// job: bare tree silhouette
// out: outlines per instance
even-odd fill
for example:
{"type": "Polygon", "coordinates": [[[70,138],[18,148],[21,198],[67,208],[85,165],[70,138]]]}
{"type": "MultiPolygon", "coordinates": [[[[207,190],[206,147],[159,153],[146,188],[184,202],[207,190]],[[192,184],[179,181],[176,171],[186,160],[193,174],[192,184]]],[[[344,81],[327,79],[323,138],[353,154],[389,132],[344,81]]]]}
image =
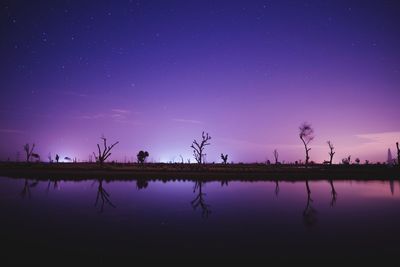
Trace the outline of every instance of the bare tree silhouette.
{"type": "Polygon", "coordinates": [[[107,192],[103,187],[103,179],[98,179],[98,189],[95,203],[95,207],[97,207],[100,199],[101,201],[99,212],[102,213],[104,209],[104,205],[107,204],[114,208],[116,208],[116,207],[110,200],[110,196],[107,192]]]}
{"type": "Polygon", "coordinates": [[[335,153],[333,150],[334,150],[334,147],[332,143],[330,142],[332,141],[327,141],[327,143],[329,147],[330,150],[329,155],[330,157],[329,164],[332,165],[333,157],[335,153]]]}
{"type": "Polygon", "coordinates": [[[225,164],[226,166],[228,158],[228,154],[225,154],[225,156],[222,152],[221,154],[221,158],[223,162],[223,164],[225,164]]]}
{"type": "Polygon", "coordinates": [[[278,157],[279,159],[279,154],[276,148],[273,152],[273,153],[275,160],[275,164],[279,164],[278,157]]]}
{"type": "Polygon", "coordinates": [[[399,144],[400,143],[396,142],[397,152],[397,162],[400,167],[400,151],[399,144]]]}
{"type": "Polygon", "coordinates": [[[332,179],[329,179],[329,181],[331,188],[331,199],[330,206],[333,207],[336,203],[337,197],[337,193],[334,186],[333,181],[332,179]]]}
{"type": "Polygon", "coordinates": [[[305,148],[306,157],[305,164],[307,167],[310,158],[309,155],[309,151],[312,149],[308,147],[308,145],[314,138],[314,134],[313,136],[314,131],[310,124],[306,122],[304,122],[299,128],[300,131],[299,136],[303,143],[305,148]]]}
{"type": "Polygon", "coordinates": [[[194,210],[195,210],[199,207],[201,208],[202,212],[202,217],[206,219],[211,212],[210,207],[210,205],[206,204],[205,201],[204,197],[206,194],[202,192],[202,187],[204,183],[205,182],[197,181],[196,180],[193,191],[195,194],[198,189],[198,193],[195,198],[195,199],[191,201],[191,204],[194,210]]]}
{"type": "Polygon", "coordinates": [[[33,151],[35,147],[35,146],[34,142],[31,147],[27,142],[23,147],[26,154],[26,162],[30,162],[30,158],[32,157],[33,151]]]}
{"type": "Polygon", "coordinates": [[[311,191],[308,182],[308,180],[306,180],[307,199],[306,207],[305,208],[303,212],[303,220],[306,226],[313,226],[317,222],[317,218],[316,217],[317,211],[312,207],[312,203],[313,201],[311,197],[311,191]]]}
{"type": "Polygon", "coordinates": [[[192,149],[193,147],[193,154],[198,164],[200,164],[204,163],[204,158],[206,155],[207,154],[203,153],[204,150],[207,145],[210,145],[209,140],[211,140],[211,136],[203,131],[202,134],[202,140],[199,145],[199,142],[198,144],[197,140],[194,140],[191,146],[192,149]]]}
{"type": "Polygon", "coordinates": [[[146,151],[142,151],[141,149],[137,155],[137,162],[143,164],[144,164],[144,163],[146,159],[149,155],[150,154],[146,151]]]}
{"type": "Polygon", "coordinates": [[[101,149],[99,144],[97,144],[98,149],[98,153],[97,157],[94,151],[93,154],[95,157],[97,162],[101,164],[99,165],[103,165],[103,164],[111,154],[110,150],[111,151],[113,147],[119,143],[119,141],[116,142],[110,146],[107,146],[107,140],[105,137],[101,137],[102,141],[103,139],[103,146],[104,144],[103,152],[101,149]]]}

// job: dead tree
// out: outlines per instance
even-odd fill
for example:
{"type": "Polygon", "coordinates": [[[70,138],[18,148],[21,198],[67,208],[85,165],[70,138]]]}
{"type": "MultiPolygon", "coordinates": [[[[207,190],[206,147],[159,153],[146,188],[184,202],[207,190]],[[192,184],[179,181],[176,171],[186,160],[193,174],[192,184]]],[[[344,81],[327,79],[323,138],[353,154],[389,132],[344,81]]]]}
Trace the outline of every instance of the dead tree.
{"type": "Polygon", "coordinates": [[[306,157],[305,164],[307,167],[310,158],[309,155],[309,151],[312,149],[308,147],[308,145],[314,138],[314,134],[313,136],[314,131],[310,124],[306,122],[304,122],[299,128],[300,131],[299,136],[303,143],[305,148],[306,157]]]}
{"type": "Polygon", "coordinates": [[[210,207],[210,205],[206,204],[205,201],[204,197],[206,194],[202,192],[202,187],[204,183],[205,182],[197,181],[196,180],[193,191],[195,194],[198,188],[198,193],[194,200],[191,201],[191,204],[194,210],[195,210],[199,207],[201,208],[202,212],[202,217],[206,219],[211,212],[210,207]]]}
{"type": "Polygon", "coordinates": [[[276,165],[279,164],[278,157],[279,159],[279,154],[276,148],[273,152],[274,157],[275,159],[275,163],[276,165]]]}
{"type": "Polygon", "coordinates": [[[101,137],[102,141],[103,139],[103,146],[104,144],[103,152],[101,149],[99,144],[97,144],[98,150],[98,155],[95,154],[95,152],[93,152],[93,156],[94,155],[97,162],[101,164],[99,165],[103,165],[103,164],[111,154],[110,152],[114,146],[118,144],[120,142],[118,141],[116,142],[110,146],[107,146],[107,142],[105,137],[101,137]]]}
{"type": "Polygon", "coordinates": [[[396,142],[397,150],[397,162],[400,167],[400,151],[399,144],[400,143],[396,142]]]}
{"type": "Polygon", "coordinates": [[[203,131],[202,134],[202,140],[199,145],[198,141],[197,143],[197,140],[194,140],[191,146],[192,149],[193,147],[193,154],[198,164],[200,164],[204,163],[204,158],[206,155],[207,154],[203,153],[204,150],[207,145],[210,145],[209,140],[211,140],[211,136],[203,131]]]}
{"type": "Polygon", "coordinates": [[[25,147],[23,147],[26,154],[26,162],[30,162],[30,158],[32,157],[33,151],[35,147],[35,146],[34,142],[30,148],[30,145],[28,143],[23,146],[25,147]]]}
{"type": "Polygon", "coordinates": [[[335,153],[333,150],[334,150],[334,147],[332,143],[330,142],[332,141],[327,141],[327,143],[329,147],[330,150],[329,155],[330,157],[329,164],[332,165],[333,157],[335,153]]]}
{"type": "Polygon", "coordinates": [[[225,154],[225,156],[222,152],[221,154],[221,158],[223,162],[222,163],[226,165],[227,163],[228,158],[228,154],[225,154]]]}

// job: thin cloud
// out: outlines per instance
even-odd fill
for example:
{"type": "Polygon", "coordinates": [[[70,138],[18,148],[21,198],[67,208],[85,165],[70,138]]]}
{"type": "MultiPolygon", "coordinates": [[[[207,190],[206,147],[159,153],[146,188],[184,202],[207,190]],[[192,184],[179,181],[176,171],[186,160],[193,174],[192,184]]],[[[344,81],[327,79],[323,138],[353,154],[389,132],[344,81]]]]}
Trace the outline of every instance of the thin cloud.
{"type": "Polygon", "coordinates": [[[130,114],[131,112],[130,110],[122,109],[111,109],[112,112],[122,114],[130,114]]]}
{"type": "Polygon", "coordinates": [[[369,143],[380,144],[384,144],[398,141],[400,138],[400,132],[382,132],[378,133],[374,133],[360,134],[356,135],[356,137],[364,139],[369,143]]]}
{"type": "Polygon", "coordinates": [[[20,134],[24,133],[24,131],[15,129],[0,129],[0,133],[13,134],[20,134]]]}
{"type": "Polygon", "coordinates": [[[62,91],[62,94],[65,95],[71,96],[84,97],[88,97],[89,95],[81,93],[80,93],[73,91],[62,91]]]}
{"type": "Polygon", "coordinates": [[[198,120],[185,119],[175,118],[171,120],[174,120],[172,121],[184,123],[199,124],[203,124],[203,122],[198,120]]]}

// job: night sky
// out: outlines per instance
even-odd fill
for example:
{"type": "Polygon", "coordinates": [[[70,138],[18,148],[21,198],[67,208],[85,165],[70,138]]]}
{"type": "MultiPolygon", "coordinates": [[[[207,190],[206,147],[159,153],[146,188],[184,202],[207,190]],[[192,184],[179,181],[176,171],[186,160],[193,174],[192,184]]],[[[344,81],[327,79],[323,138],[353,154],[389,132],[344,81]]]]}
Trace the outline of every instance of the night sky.
{"type": "Polygon", "coordinates": [[[0,89],[0,160],[16,159],[18,150],[23,160],[23,145],[28,142],[36,144],[37,151],[45,161],[49,152],[87,161],[103,134],[110,142],[119,141],[110,159],[121,161],[134,159],[139,150],[148,150],[150,161],[180,161],[179,155],[194,162],[190,146],[194,138],[199,139],[203,130],[212,136],[211,144],[206,150],[208,162],[220,162],[220,153],[229,153],[229,162],[262,162],[273,159],[273,149],[278,149],[281,161],[304,160],[304,151],[297,129],[303,121],[310,122],[315,130],[315,138],[311,143],[310,159],[319,162],[329,159],[327,141],[331,140],[336,148],[334,163],[349,155],[362,160],[386,161],[388,148],[395,152],[395,142],[400,140],[400,26],[400,4],[396,1],[131,1],[61,1],[0,1],[0,89]]]}

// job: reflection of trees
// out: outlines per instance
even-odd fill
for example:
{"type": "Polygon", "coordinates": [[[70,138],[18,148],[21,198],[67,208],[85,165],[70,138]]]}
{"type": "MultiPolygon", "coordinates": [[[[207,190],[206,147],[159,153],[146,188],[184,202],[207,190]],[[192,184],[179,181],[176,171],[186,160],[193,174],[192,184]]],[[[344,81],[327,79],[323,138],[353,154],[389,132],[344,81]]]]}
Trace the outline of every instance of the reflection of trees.
{"type": "Polygon", "coordinates": [[[221,187],[226,186],[228,186],[228,180],[221,180],[221,187]]]}
{"type": "Polygon", "coordinates": [[[279,183],[277,179],[275,182],[275,195],[278,196],[280,190],[279,185],[279,183]]]}
{"type": "Polygon", "coordinates": [[[148,187],[148,181],[145,179],[137,179],[136,184],[136,186],[138,190],[145,189],[148,187]]]}
{"type": "Polygon", "coordinates": [[[191,201],[192,208],[196,210],[199,206],[201,208],[202,212],[202,217],[209,217],[207,216],[211,213],[210,206],[211,205],[206,204],[204,198],[206,194],[202,192],[202,186],[206,183],[204,182],[196,181],[194,186],[193,191],[194,193],[198,192],[197,195],[194,200],[191,201]]]}
{"type": "Polygon", "coordinates": [[[305,208],[303,212],[303,219],[306,226],[312,226],[317,222],[317,218],[316,217],[317,211],[312,207],[312,203],[313,201],[311,197],[311,191],[308,182],[308,180],[306,180],[307,199],[306,207],[305,208]]]}
{"type": "Polygon", "coordinates": [[[47,187],[46,192],[48,195],[51,185],[52,184],[53,184],[53,188],[54,190],[59,189],[59,184],[57,180],[52,181],[50,180],[49,179],[47,187]]]}
{"type": "Polygon", "coordinates": [[[115,206],[110,200],[110,196],[107,192],[103,187],[103,179],[98,179],[98,190],[95,205],[96,208],[99,203],[99,200],[101,200],[100,207],[100,212],[103,212],[104,209],[104,205],[107,204],[114,208],[115,208],[115,206]]]}
{"type": "Polygon", "coordinates": [[[395,181],[391,180],[389,182],[391,194],[394,195],[394,182],[395,181]]]}
{"type": "Polygon", "coordinates": [[[330,206],[333,207],[335,205],[337,197],[337,193],[333,184],[333,180],[331,178],[329,181],[331,188],[331,199],[330,206]]]}
{"type": "Polygon", "coordinates": [[[30,188],[32,188],[36,186],[37,186],[38,182],[39,181],[35,181],[31,183],[30,183],[28,179],[25,179],[24,184],[24,186],[21,192],[20,193],[21,197],[23,198],[27,197],[30,198],[31,196],[30,188]]]}

